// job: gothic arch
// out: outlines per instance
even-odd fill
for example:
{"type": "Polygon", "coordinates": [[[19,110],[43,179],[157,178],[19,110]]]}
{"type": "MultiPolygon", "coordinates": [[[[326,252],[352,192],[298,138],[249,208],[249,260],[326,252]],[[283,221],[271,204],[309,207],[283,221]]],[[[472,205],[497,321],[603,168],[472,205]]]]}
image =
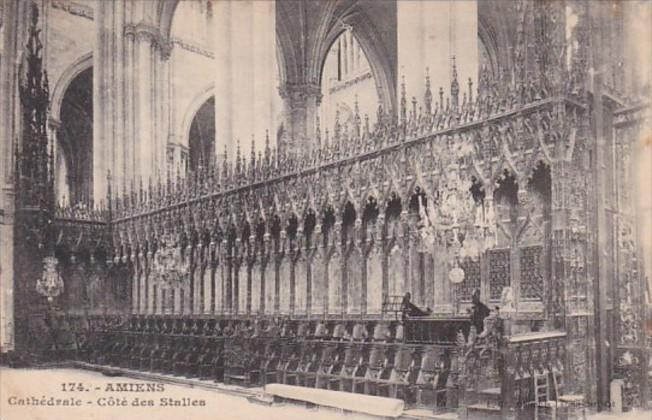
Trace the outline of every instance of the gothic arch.
{"type": "Polygon", "coordinates": [[[490,64],[489,73],[494,77],[498,77],[500,72],[499,67],[498,57],[497,50],[498,50],[497,43],[495,36],[483,21],[479,18],[478,27],[478,36],[479,40],[482,44],[486,50],[488,56],[488,60],[490,64]]]}
{"type": "Polygon", "coordinates": [[[70,84],[80,73],[89,68],[92,67],[93,61],[92,52],[88,52],[80,57],[64,71],[57,81],[51,96],[51,104],[50,115],[54,120],[59,121],[61,116],[61,108],[65,94],[70,84]]]}
{"type": "Polygon", "coordinates": [[[157,10],[158,21],[158,25],[161,35],[167,39],[169,39],[171,33],[172,23],[176,9],[181,0],[159,0],[157,10]]]}
{"type": "Polygon", "coordinates": [[[378,98],[385,111],[390,113],[397,107],[396,90],[396,70],[390,58],[390,54],[383,42],[377,27],[357,4],[353,10],[347,10],[348,14],[344,16],[327,16],[333,22],[323,38],[312,52],[311,66],[309,69],[310,79],[315,80],[316,85],[321,86],[322,71],[328,53],[333,44],[345,30],[347,25],[351,27],[352,32],[368,60],[376,85],[378,98]]]}
{"type": "Polygon", "coordinates": [[[187,108],[182,121],[179,133],[181,134],[181,141],[186,142],[184,146],[188,146],[187,142],[189,138],[192,121],[199,110],[208,99],[215,95],[214,85],[211,84],[204,87],[195,97],[187,108]]]}
{"type": "Polygon", "coordinates": [[[516,24],[511,9],[513,5],[509,2],[478,2],[478,37],[486,48],[489,55],[493,68],[495,77],[500,77],[505,70],[511,68],[511,47],[510,39],[514,37],[514,33],[516,24]]]}
{"type": "Polygon", "coordinates": [[[76,74],[70,81],[66,80],[59,84],[62,90],[58,95],[56,106],[52,112],[53,120],[59,123],[56,127],[57,155],[57,163],[56,176],[59,189],[58,193],[62,193],[73,202],[85,202],[92,197],[92,161],[93,139],[93,66],[76,66],[75,71],[68,72],[67,75],[76,74]]]}

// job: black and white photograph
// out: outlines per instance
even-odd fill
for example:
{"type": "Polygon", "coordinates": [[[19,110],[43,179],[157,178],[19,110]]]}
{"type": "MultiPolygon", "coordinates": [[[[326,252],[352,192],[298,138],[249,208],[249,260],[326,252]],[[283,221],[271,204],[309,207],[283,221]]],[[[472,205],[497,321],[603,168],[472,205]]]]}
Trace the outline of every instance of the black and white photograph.
{"type": "Polygon", "coordinates": [[[0,0],[0,420],[256,420],[638,420],[652,417],[652,0],[0,0]]]}

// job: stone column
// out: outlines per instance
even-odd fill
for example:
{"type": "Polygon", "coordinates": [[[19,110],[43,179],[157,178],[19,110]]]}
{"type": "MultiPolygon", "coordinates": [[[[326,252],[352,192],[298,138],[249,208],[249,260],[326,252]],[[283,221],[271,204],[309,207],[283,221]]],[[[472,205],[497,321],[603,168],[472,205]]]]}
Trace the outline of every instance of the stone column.
{"type": "Polygon", "coordinates": [[[253,134],[256,140],[255,148],[260,151],[264,146],[265,129],[275,130],[274,118],[276,98],[275,85],[276,56],[275,51],[275,2],[265,1],[242,0],[237,2],[214,2],[215,49],[216,133],[216,154],[220,155],[225,148],[229,156],[234,156],[236,139],[245,144],[253,134]],[[232,22],[239,22],[237,27],[232,26],[232,22]]]}
{"type": "Polygon", "coordinates": [[[134,84],[135,78],[135,55],[136,51],[135,47],[136,39],[134,27],[130,25],[124,27],[125,48],[124,49],[124,65],[125,85],[124,90],[125,94],[124,99],[124,118],[125,124],[123,141],[124,145],[123,148],[125,156],[124,165],[124,174],[125,182],[129,185],[133,181],[134,185],[137,185],[136,179],[137,169],[140,166],[136,155],[137,149],[134,114],[135,106],[135,88],[134,84]]]}
{"type": "Polygon", "coordinates": [[[54,155],[53,159],[54,169],[55,201],[59,203],[69,202],[70,198],[70,192],[68,180],[68,171],[66,166],[62,166],[67,169],[65,170],[59,166],[60,159],[64,159],[63,165],[65,165],[65,159],[62,155],[58,141],[58,131],[61,127],[61,121],[49,115],[48,120],[48,136],[51,147],[48,149],[53,150],[54,155]]]}
{"type": "Polygon", "coordinates": [[[216,142],[215,140],[216,154],[220,157],[219,161],[225,159],[221,151],[225,150],[229,156],[234,156],[232,122],[230,113],[231,111],[231,98],[233,94],[233,90],[231,68],[230,63],[231,53],[231,12],[232,2],[226,1],[214,2],[215,46],[215,112],[216,142]]]}
{"type": "Polygon", "coordinates": [[[170,129],[169,107],[172,105],[169,100],[170,82],[170,60],[172,44],[169,40],[159,37],[155,43],[154,58],[153,62],[155,69],[153,106],[156,112],[155,125],[155,135],[154,142],[156,146],[156,173],[163,177],[166,171],[167,165],[167,148],[170,129]]]}
{"type": "Polygon", "coordinates": [[[136,70],[134,86],[136,87],[135,97],[136,101],[135,111],[136,119],[135,123],[137,138],[138,174],[145,180],[155,177],[155,162],[157,155],[155,140],[155,128],[152,85],[153,81],[153,67],[158,31],[154,28],[140,22],[135,28],[136,40],[136,70]]]}
{"type": "MultiPolygon", "coordinates": [[[[98,1],[94,17],[96,24],[96,39],[93,59],[93,197],[96,202],[106,198],[107,188],[107,172],[111,171],[114,191],[120,194],[134,180],[136,169],[146,165],[154,159],[142,159],[136,152],[137,148],[136,144],[141,144],[141,132],[135,122],[139,117],[135,110],[138,99],[136,97],[144,85],[135,73],[141,69],[140,40],[146,32],[154,36],[159,32],[141,23],[135,26],[127,23],[130,11],[126,9],[128,3],[98,1]]],[[[142,80],[151,83],[151,77],[142,80]]]]}
{"type": "Polygon", "coordinates": [[[279,149],[291,153],[295,153],[298,151],[311,151],[314,146],[315,141],[314,136],[316,119],[318,114],[318,108],[322,97],[320,87],[316,84],[309,83],[303,84],[290,84],[286,83],[279,88],[279,91],[284,103],[284,118],[286,126],[286,135],[283,143],[278,145],[279,149]]]}
{"type": "Polygon", "coordinates": [[[125,38],[123,34],[125,19],[125,11],[123,2],[113,2],[114,13],[112,39],[112,53],[115,58],[113,68],[112,81],[116,94],[115,101],[112,108],[114,154],[114,158],[112,174],[112,178],[115,182],[117,194],[121,194],[127,189],[125,184],[126,168],[125,127],[125,99],[126,94],[125,87],[125,38]]]}
{"type": "Polygon", "coordinates": [[[6,0],[0,10],[0,30],[4,33],[2,39],[2,55],[0,59],[0,194],[0,353],[13,350],[15,346],[14,325],[14,228],[15,194],[13,174],[14,168],[14,140],[17,136],[15,120],[16,109],[19,105],[17,89],[17,73],[16,58],[24,45],[23,38],[25,23],[20,17],[25,16],[23,12],[28,3],[17,0],[6,0]]]}
{"type": "Polygon", "coordinates": [[[94,10],[95,32],[95,45],[93,55],[93,145],[92,149],[93,159],[92,177],[93,181],[93,196],[94,200],[99,200],[107,195],[107,183],[106,183],[109,158],[107,154],[107,143],[104,119],[106,115],[105,104],[107,101],[106,93],[109,92],[105,82],[105,77],[108,58],[106,51],[105,39],[107,31],[104,21],[108,2],[98,1],[94,10]]]}

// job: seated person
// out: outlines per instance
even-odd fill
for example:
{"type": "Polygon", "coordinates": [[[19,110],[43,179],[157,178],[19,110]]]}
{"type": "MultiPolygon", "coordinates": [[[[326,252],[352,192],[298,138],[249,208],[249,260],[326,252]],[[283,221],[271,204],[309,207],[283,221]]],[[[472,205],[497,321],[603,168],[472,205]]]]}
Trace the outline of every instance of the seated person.
{"type": "Polygon", "coordinates": [[[421,309],[415,305],[410,301],[411,295],[408,291],[403,298],[401,305],[401,311],[403,315],[403,319],[410,317],[416,317],[429,315],[431,313],[429,310],[425,311],[421,309]]]}

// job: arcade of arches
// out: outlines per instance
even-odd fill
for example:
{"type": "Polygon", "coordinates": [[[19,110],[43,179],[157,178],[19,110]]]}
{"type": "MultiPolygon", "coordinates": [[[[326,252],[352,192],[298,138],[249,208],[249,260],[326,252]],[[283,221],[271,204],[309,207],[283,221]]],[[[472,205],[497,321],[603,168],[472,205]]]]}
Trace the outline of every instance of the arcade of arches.
{"type": "Polygon", "coordinates": [[[621,379],[624,408],[645,407],[652,396],[647,373],[650,368],[650,223],[649,185],[641,185],[651,148],[641,138],[649,123],[650,59],[635,43],[650,33],[651,4],[644,1],[523,0],[465,1],[336,0],[134,0],[89,2],[82,0],[5,0],[0,3],[0,153],[2,184],[0,207],[0,361],[16,364],[61,361],[103,369],[207,379],[249,387],[279,383],[300,400],[299,387],[311,387],[323,399],[333,390],[384,397],[405,411],[418,407],[476,418],[515,418],[559,406],[565,416],[583,408],[602,410],[614,401],[610,382],[621,379]]]}

